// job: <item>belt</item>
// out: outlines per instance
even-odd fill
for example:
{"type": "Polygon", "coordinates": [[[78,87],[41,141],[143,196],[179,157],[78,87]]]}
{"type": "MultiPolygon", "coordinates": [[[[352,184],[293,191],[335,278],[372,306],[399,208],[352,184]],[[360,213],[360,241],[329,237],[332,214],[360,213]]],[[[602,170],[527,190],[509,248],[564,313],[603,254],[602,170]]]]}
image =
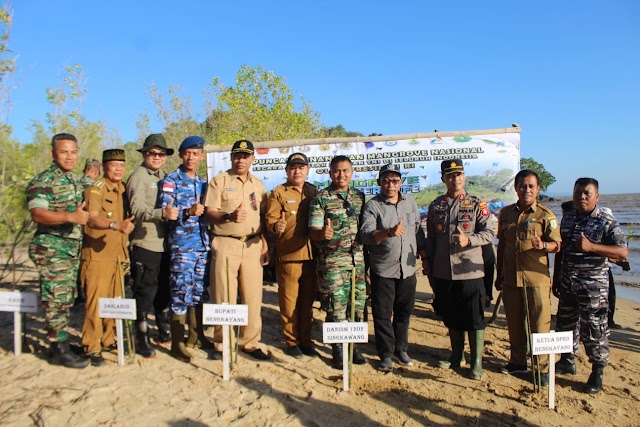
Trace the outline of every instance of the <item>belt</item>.
{"type": "Polygon", "coordinates": [[[254,234],[245,236],[227,236],[219,235],[219,237],[225,237],[232,238],[242,241],[240,242],[244,242],[253,238],[259,235],[259,233],[254,234]]]}

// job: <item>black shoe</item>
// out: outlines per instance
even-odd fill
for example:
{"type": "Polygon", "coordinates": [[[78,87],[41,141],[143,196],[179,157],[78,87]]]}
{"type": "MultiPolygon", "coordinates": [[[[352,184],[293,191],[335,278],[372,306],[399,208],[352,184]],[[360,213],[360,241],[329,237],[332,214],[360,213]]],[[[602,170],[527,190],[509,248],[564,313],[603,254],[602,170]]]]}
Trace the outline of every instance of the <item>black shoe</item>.
{"type": "Polygon", "coordinates": [[[170,312],[168,308],[160,312],[156,312],[156,325],[158,330],[157,343],[166,343],[171,342],[170,312]]]}
{"type": "Polygon", "coordinates": [[[519,365],[509,362],[508,364],[501,367],[500,370],[501,373],[514,375],[515,374],[526,374],[528,371],[528,367],[525,365],[519,365]]]}
{"type": "Polygon", "coordinates": [[[145,358],[155,358],[156,356],[155,351],[151,345],[148,335],[147,322],[146,320],[138,322],[137,329],[138,327],[136,334],[136,347],[135,345],[136,352],[145,358]]]}
{"type": "Polygon", "coordinates": [[[603,373],[604,367],[598,366],[594,366],[587,382],[587,387],[586,392],[589,394],[596,394],[600,392],[603,388],[603,373]]]}
{"type": "Polygon", "coordinates": [[[303,354],[300,348],[296,345],[291,345],[293,346],[287,346],[287,347],[284,352],[289,356],[300,359],[301,357],[302,359],[303,354]]]}
{"type": "Polygon", "coordinates": [[[565,374],[576,375],[576,370],[575,360],[572,354],[570,357],[562,357],[555,365],[555,370],[557,374],[565,374]]]}
{"type": "Polygon", "coordinates": [[[391,357],[383,357],[378,367],[378,370],[382,372],[391,372],[393,369],[393,361],[391,357]]]}
{"type": "Polygon", "coordinates": [[[300,349],[302,353],[303,354],[307,356],[314,357],[319,357],[319,354],[313,345],[312,344],[307,346],[303,345],[299,346],[300,349]]]}
{"type": "Polygon", "coordinates": [[[401,365],[404,366],[413,366],[413,362],[412,360],[405,351],[398,351],[394,353],[393,358],[395,360],[401,365]]]}
{"type": "Polygon", "coordinates": [[[265,353],[259,348],[252,350],[249,351],[244,349],[242,351],[247,354],[258,360],[263,361],[270,360],[271,356],[270,355],[265,353]]]}
{"type": "Polygon", "coordinates": [[[222,360],[223,356],[222,353],[215,350],[213,350],[213,351],[209,353],[208,358],[210,360],[214,360],[219,361],[217,360],[222,360]]]}
{"type": "Polygon", "coordinates": [[[540,376],[540,383],[541,387],[548,387],[549,383],[549,378],[548,373],[541,373],[540,376]]]}
{"type": "Polygon", "coordinates": [[[343,365],[343,357],[342,344],[332,344],[332,368],[342,370],[344,366],[343,365]]]}
{"type": "Polygon", "coordinates": [[[64,341],[65,342],[51,342],[50,364],[61,365],[70,368],[80,369],[85,368],[90,365],[90,361],[83,356],[75,355],[70,349],[68,342],[64,341]]]}
{"type": "Polygon", "coordinates": [[[353,363],[357,365],[361,365],[366,364],[366,360],[362,355],[358,349],[357,345],[354,344],[353,355],[353,363]]]}
{"type": "Polygon", "coordinates": [[[106,364],[105,360],[102,355],[101,352],[97,352],[93,353],[89,353],[87,354],[87,358],[91,365],[93,366],[100,367],[105,365],[106,364]]]}

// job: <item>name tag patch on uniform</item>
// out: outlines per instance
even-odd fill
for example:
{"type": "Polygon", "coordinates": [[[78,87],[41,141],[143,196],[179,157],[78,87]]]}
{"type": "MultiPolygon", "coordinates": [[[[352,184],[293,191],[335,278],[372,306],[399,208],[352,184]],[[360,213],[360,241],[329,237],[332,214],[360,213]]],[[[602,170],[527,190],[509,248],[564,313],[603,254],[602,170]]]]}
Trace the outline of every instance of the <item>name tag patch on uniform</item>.
{"type": "Polygon", "coordinates": [[[175,187],[174,183],[170,182],[164,182],[162,187],[162,191],[164,192],[168,192],[172,193],[175,191],[175,187]]]}
{"type": "Polygon", "coordinates": [[[225,191],[236,191],[236,188],[226,188],[225,191]]]}
{"type": "Polygon", "coordinates": [[[287,204],[291,204],[296,202],[296,200],[287,200],[286,202],[287,204]]]}

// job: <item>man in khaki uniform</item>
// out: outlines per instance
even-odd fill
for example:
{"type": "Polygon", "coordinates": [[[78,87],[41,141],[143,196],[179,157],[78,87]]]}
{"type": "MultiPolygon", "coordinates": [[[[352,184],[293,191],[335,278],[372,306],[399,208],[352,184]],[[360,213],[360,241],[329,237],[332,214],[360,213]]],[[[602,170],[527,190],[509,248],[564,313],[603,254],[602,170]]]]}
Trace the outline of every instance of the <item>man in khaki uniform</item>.
{"type": "MultiPolygon", "coordinates": [[[[560,249],[561,238],[557,218],[550,208],[536,201],[540,188],[538,175],[530,170],[522,170],[516,175],[514,185],[518,198],[516,203],[505,207],[500,211],[498,233],[499,242],[498,246],[496,288],[502,292],[509,334],[511,354],[509,363],[500,369],[502,373],[516,374],[527,372],[525,321],[529,321],[531,333],[546,333],[550,332],[551,318],[550,305],[551,283],[549,268],[548,253],[557,253],[560,249]]],[[[548,385],[548,356],[540,356],[541,385],[548,385]]]]}
{"type": "Polygon", "coordinates": [[[89,219],[86,226],[81,255],[81,281],[86,294],[85,316],[82,332],[82,341],[86,353],[94,366],[102,366],[105,362],[100,352],[114,343],[114,319],[100,319],[99,314],[99,298],[114,298],[122,295],[119,262],[128,262],[128,236],[134,229],[133,221],[134,216],[125,219],[126,207],[124,194],[125,188],[122,182],[125,171],[125,154],[123,150],[112,149],[103,151],[104,176],[84,191],[85,208],[89,213],[89,219]]]}
{"type": "MultiPolygon", "coordinates": [[[[271,357],[259,347],[262,325],[261,314],[263,271],[262,266],[267,265],[269,261],[268,247],[262,222],[266,211],[266,191],[262,182],[249,171],[254,158],[254,146],[249,140],[241,140],[234,143],[231,152],[231,168],[212,179],[206,194],[205,204],[207,221],[212,225],[213,236],[211,245],[210,292],[214,303],[219,304],[225,302],[236,305],[238,292],[242,303],[248,305],[248,325],[240,328],[239,344],[244,352],[259,360],[267,360],[271,357]]],[[[222,328],[216,325],[214,337],[217,352],[221,351],[222,328]]]]}
{"type": "Polygon", "coordinates": [[[299,359],[304,354],[310,356],[318,356],[311,339],[311,331],[313,316],[312,306],[318,289],[316,266],[308,231],[309,204],[318,192],[315,186],[306,182],[309,171],[308,157],[301,153],[294,153],[287,158],[286,168],[287,182],[275,188],[270,194],[267,206],[267,229],[276,236],[276,266],[279,302],[283,331],[287,346],[284,353],[299,359]]]}

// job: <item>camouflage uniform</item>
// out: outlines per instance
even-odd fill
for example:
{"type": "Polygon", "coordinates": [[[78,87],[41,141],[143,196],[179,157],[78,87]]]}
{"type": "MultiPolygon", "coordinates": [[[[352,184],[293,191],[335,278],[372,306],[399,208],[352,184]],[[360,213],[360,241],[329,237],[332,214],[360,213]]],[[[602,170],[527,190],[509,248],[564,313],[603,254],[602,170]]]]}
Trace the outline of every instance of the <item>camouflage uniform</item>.
{"type": "MultiPolygon", "coordinates": [[[[79,265],[79,254],[82,241],[81,225],[66,223],[59,225],[51,225],[37,224],[37,230],[29,248],[29,255],[39,271],[42,304],[44,308],[49,342],[65,342],[69,336],[65,330],[69,320],[69,311],[76,297],[76,282],[79,265]]],[[[83,183],[71,172],[64,172],[54,161],[50,167],[33,178],[27,188],[28,209],[40,208],[58,212],[74,213],[83,199],[83,183]]]]}
{"type": "Polygon", "coordinates": [[[177,170],[165,177],[161,182],[161,204],[164,209],[172,199],[174,204],[179,210],[178,219],[169,223],[169,230],[168,243],[170,250],[170,269],[171,311],[176,314],[183,315],[187,312],[187,307],[194,307],[208,301],[209,297],[206,285],[208,281],[208,258],[210,238],[206,220],[204,215],[199,217],[187,215],[187,210],[197,201],[203,205],[207,182],[198,175],[194,178],[190,178],[181,165],[177,170]]]}
{"type": "Polygon", "coordinates": [[[338,192],[333,184],[326,189],[320,191],[315,199],[311,202],[309,214],[309,227],[318,228],[323,228],[329,218],[335,234],[331,240],[323,240],[316,243],[318,251],[318,275],[322,309],[332,316],[332,321],[342,321],[347,320],[347,311],[351,297],[352,268],[356,268],[355,301],[356,320],[363,320],[366,297],[365,272],[363,249],[362,243],[358,232],[361,212],[365,198],[361,191],[351,188],[346,192],[338,192]]]}
{"type": "Polygon", "coordinates": [[[625,246],[625,237],[613,215],[597,206],[589,215],[579,215],[573,206],[562,218],[560,230],[562,238],[562,259],[558,286],[559,298],[556,326],[556,331],[574,331],[574,354],[578,349],[578,337],[583,341],[586,353],[591,363],[597,366],[607,366],[609,357],[608,329],[608,289],[609,283],[607,258],[594,253],[577,252],[575,245],[581,238],[582,232],[592,243],[616,246],[625,246]]]}

